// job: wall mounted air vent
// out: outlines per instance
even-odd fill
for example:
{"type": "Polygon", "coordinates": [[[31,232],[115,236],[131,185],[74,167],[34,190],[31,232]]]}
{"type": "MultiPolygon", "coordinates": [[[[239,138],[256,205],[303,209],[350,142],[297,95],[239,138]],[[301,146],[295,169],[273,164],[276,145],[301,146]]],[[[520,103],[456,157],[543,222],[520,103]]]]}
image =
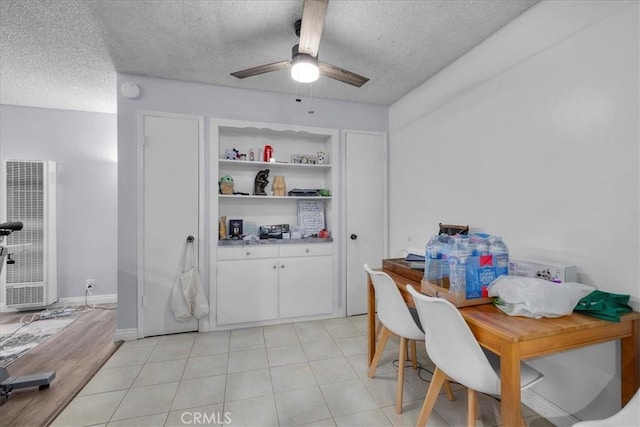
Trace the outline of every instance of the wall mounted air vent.
{"type": "Polygon", "coordinates": [[[15,263],[5,265],[1,279],[2,298],[0,309],[32,309],[46,306],[57,301],[56,234],[56,163],[48,161],[7,160],[4,165],[3,178],[3,212],[0,213],[3,221],[21,221],[24,225],[23,229],[8,236],[4,244],[11,245],[32,244],[27,250],[11,255],[15,263]]]}

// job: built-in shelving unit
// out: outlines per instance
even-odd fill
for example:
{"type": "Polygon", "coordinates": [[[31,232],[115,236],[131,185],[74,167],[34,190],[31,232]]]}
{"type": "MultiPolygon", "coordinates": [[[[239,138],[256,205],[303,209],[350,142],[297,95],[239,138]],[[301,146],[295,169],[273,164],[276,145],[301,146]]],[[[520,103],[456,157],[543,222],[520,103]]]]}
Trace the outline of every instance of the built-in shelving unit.
{"type": "Polygon", "coordinates": [[[212,189],[219,189],[219,181],[222,176],[231,176],[234,184],[234,192],[243,194],[232,195],[222,194],[212,195],[212,213],[218,221],[221,216],[253,222],[257,225],[288,224],[292,227],[297,225],[297,200],[318,200],[324,202],[326,228],[332,231],[335,227],[337,210],[335,206],[336,194],[337,170],[333,163],[338,138],[337,131],[333,129],[292,126],[287,125],[213,119],[212,123],[211,170],[212,189]],[[275,176],[283,176],[286,186],[286,194],[293,189],[328,189],[330,196],[303,197],[295,196],[272,196],[272,186],[275,176]],[[252,150],[260,150],[263,154],[266,144],[273,148],[274,162],[239,160],[230,160],[224,157],[228,150],[235,149],[238,153],[247,155],[252,150]],[[258,172],[269,169],[269,182],[265,188],[267,195],[254,195],[255,178],[258,172]],[[324,155],[323,164],[293,163],[293,158],[303,156],[313,159],[319,152],[324,155]]]}
{"type": "Polygon", "coordinates": [[[211,238],[210,253],[212,266],[210,283],[212,315],[211,321],[212,329],[332,317],[338,314],[337,246],[338,192],[338,169],[334,162],[338,152],[338,131],[333,129],[217,119],[211,119],[210,175],[212,191],[219,190],[220,177],[227,176],[233,178],[234,192],[243,194],[211,194],[211,238]],[[218,225],[221,217],[254,223],[258,228],[262,225],[289,224],[291,229],[298,225],[298,201],[320,201],[324,209],[325,228],[331,232],[333,239],[312,246],[302,238],[299,244],[289,241],[286,246],[274,241],[256,246],[249,245],[232,248],[219,244],[218,225]],[[275,176],[283,176],[286,186],[286,194],[293,189],[329,190],[330,196],[272,196],[272,186],[275,176]],[[260,150],[263,154],[266,144],[273,148],[273,162],[226,159],[226,152],[233,149],[249,158],[249,152],[260,150]],[[266,195],[254,195],[255,178],[258,172],[269,168],[268,184],[265,188],[266,195]],[[306,304],[301,301],[303,291],[313,298],[306,304]],[[265,293],[266,289],[275,294],[268,298],[265,293]],[[236,309],[229,311],[229,307],[243,307],[236,309]]]}

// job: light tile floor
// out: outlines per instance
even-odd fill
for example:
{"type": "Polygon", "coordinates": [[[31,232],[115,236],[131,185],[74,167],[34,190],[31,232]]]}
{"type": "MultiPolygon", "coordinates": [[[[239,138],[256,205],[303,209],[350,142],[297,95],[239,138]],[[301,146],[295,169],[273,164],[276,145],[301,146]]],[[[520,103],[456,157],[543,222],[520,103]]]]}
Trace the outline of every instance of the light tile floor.
{"type": "MultiPolygon", "coordinates": [[[[425,370],[406,369],[402,415],[395,413],[395,398],[397,371],[393,364],[398,355],[398,341],[390,339],[374,379],[367,378],[366,316],[344,318],[241,329],[230,331],[168,335],[124,343],[120,348],[52,424],[56,426],[170,426],[203,425],[262,426],[414,426],[427,389],[433,367],[422,345],[418,345],[419,360],[425,370]]],[[[466,421],[466,389],[454,383],[455,402],[440,396],[428,422],[429,426],[464,426],[466,421]]],[[[477,427],[500,425],[499,401],[480,394],[480,416],[477,427]]],[[[522,406],[529,427],[546,427],[554,425],[522,406]]]]}

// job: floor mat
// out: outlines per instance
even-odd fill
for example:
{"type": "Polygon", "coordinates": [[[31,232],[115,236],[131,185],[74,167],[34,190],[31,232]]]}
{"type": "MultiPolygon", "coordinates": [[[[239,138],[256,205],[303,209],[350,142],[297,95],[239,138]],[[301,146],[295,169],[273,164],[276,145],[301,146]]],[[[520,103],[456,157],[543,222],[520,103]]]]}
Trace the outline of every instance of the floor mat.
{"type": "Polygon", "coordinates": [[[39,344],[45,341],[56,333],[76,320],[76,315],[58,318],[40,320],[24,325],[20,323],[0,325],[0,367],[5,367],[28,352],[39,344]]]}

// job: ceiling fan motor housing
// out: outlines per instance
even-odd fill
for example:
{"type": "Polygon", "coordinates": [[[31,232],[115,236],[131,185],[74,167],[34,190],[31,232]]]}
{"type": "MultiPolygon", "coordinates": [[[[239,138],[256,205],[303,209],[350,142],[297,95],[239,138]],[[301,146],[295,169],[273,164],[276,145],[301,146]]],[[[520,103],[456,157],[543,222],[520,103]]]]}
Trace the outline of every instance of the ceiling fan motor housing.
{"type": "Polygon", "coordinates": [[[318,62],[318,58],[305,53],[299,53],[299,44],[297,44],[292,47],[292,63],[296,64],[295,63],[301,60],[307,62],[314,63],[316,66],[318,62]]]}

